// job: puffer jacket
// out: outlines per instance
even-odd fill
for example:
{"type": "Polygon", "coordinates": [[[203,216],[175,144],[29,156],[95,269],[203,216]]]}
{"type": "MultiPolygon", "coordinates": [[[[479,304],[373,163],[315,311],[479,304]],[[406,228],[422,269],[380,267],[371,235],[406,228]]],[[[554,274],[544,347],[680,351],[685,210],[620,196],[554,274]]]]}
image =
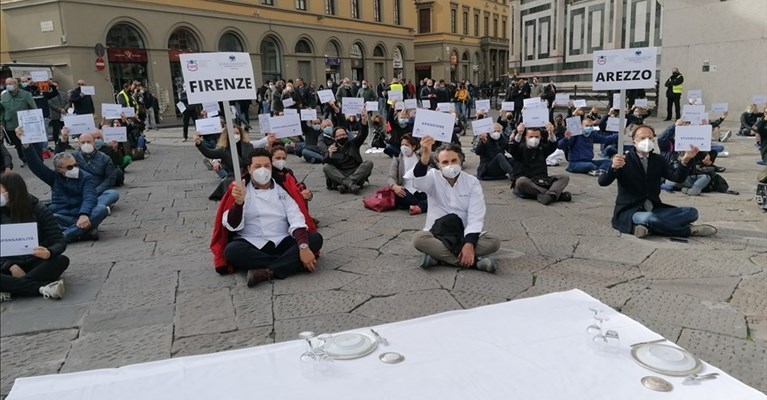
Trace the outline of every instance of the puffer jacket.
{"type": "Polygon", "coordinates": [[[85,171],[93,176],[93,181],[97,195],[101,195],[104,191],[114,187],[116,179],[116,169],[111,159],[106,155],[98,150],[89,155],[79,151],[72,153],[79,165],[81,170],[85,171]]]}
{"type": "Polygon", "coordinates": [[[51,187],[51,203],[49,207],[50,211],[54,214],[59,214],[71,217],[76,217],[84,215],[89,216],[94,208],[97,204],[97,195],[92,175],[86,172],[81,169],[77,179],[70,179],[48,168],[37,155],[33,147],[29,146],[24,149],[25,154],[30,170],[40,179],[51,187]]]}
{"type": "MultiPolygon", "coordinates": [[[[64,253],[67,245],[59,226],[52,212],[41,202],[35,196],[29,195],[32,204],[34,220],[25,222],[37,222],[38,240],[39,246],[47,248],[51,254],[51,258],[58,256],[64,253]]],[[[15,264],[22,266],[32,266],[44,260],[31,255],[22,256],[0,257],[0,269],[6,270],[15,264]]],[[[0,224],[18,223],[11,220],[10,210],[7,206],[0,208],[0,224]]]]}

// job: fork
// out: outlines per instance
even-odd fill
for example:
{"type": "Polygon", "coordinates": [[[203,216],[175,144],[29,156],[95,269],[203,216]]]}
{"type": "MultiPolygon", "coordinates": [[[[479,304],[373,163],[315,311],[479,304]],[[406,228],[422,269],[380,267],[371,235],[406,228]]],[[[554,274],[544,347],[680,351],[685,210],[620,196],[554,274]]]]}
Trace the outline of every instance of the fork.
{"type": "Polygon", "coordinates": [[[696,384],[702,381],[708,380],[712,380],[717,378],[719,374],[715,372],[716,373],[702,374],[693,374],[686,377],[681,384],[688,385],[696,384]]]}

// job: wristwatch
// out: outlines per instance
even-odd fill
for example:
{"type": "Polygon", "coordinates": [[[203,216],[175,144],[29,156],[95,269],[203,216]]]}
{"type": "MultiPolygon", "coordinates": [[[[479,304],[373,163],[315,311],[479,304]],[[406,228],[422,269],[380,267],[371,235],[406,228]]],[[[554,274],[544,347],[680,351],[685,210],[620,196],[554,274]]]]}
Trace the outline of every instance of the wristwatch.
{"type": "Polygon", "coordinates": [[[300,244],[299,247],[300,250],[303,250],[309,248],[309,245],[307,244],[300,244]]]}

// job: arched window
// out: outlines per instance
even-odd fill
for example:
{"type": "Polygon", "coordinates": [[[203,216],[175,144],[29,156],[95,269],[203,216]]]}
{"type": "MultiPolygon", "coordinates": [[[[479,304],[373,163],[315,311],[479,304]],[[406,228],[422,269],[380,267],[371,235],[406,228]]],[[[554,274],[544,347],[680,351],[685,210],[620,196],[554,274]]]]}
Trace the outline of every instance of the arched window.
{"type": "Polygon", "coordinates": [[[262,81],[271,80],[279,80],[282,74],[281,70],[282,58],[282,53],[279,44],[275,38],[271,36],[267,36],[261,43],[260,47],[262,71],[262,81]]]}
{"type": "Polygon", "coordinates": [[[106,39],[106,47],[113,48],[143,48],[145,47],[143,38],[137,29],[133,25],[126,23],[118,23],[111,28],[108,33],[106,39]]]}
{"type": "Polygon", "coordinates": [[[384,48],[380,45],[377,45],[374,49],[373,56],[376,57],[385,57],[385,52],[384,48]]]}
{"type": "Polygon", "coordinates": [[[325,49],[325,56],[332,57],[340,57],[340,47],[335,41],[331,40],[327,42],[325,49]]]}
{"type": "Polygon", "coordinates": [[[304,39],[300,39],[300,40],[296,42],[295,49],[295,53],[300,54],[311,54],[313,53],[311,45],[308,41],[304,39]]]}
{"type": "Polygon", "coordinates": [[[220,38],[218,44],[218,50],[225,52],[245,52],[244,46],[242,42],[239,37],[235,33],[231,32],[225,32],[220,38]]]}
{"type": "Polygon", "coordinates": [[[467,52],[463,52],[461,60],[464,62],[468,62],[469,60],[469,53],[467,52]]]}
{"type": "Polygon", "coordinates": [[[199,41],[193,32],[186,28],[177,28],[171,35],[168,42],[168,48],[174,50],[184,50],[192,52],[199,52],[200,50],[199,41]]]}

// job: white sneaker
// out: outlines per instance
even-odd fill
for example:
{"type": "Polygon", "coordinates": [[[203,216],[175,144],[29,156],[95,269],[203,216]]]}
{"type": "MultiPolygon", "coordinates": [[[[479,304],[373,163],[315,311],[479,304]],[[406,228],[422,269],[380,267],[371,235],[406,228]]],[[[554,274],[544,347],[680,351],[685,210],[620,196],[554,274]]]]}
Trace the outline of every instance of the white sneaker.
{"type": "Polygon", "coordinates": [[[62,278],[61,280],[56,281],[49,284],[40,288],[39,291],[43,296],[44,298],[49,299],[47,298],[56,299],[61,299],[65,292],[64,282],[62,278]]]}
{"type": "Polygon", "coordinates": [[[718,153],[718,157],[722,157],[725,158],[729,156],[729,152],[725,151],[721,151],[723,152],[718,153]]]}
{"type": "Polygon", "coordinates": [[[496,273],[496,264],[494,259],[490,257],[478,257],[478,260],[476,266],[478,270],[490,273],[496,273]]]}
{"type": "Polygon", "coordinates": [[[0,292],[0,302],[12,301],[11,294],[7,292],[0,292]]]}
{"type": "Polygon", "coordinates": [[[717,229],[711,225],[703,224],[698,225],[690,225],[691,231],[691,236],[705,237],[714,235],[717,233],[717,229]]]}
{"type": "Polygon", "coordinates": [[[720,139],[719,141],[722,142],[727,142],[727,141],[731,136],[733,131],[729,130],[728,131],[724,133],[724,134],[720,139]]]}

